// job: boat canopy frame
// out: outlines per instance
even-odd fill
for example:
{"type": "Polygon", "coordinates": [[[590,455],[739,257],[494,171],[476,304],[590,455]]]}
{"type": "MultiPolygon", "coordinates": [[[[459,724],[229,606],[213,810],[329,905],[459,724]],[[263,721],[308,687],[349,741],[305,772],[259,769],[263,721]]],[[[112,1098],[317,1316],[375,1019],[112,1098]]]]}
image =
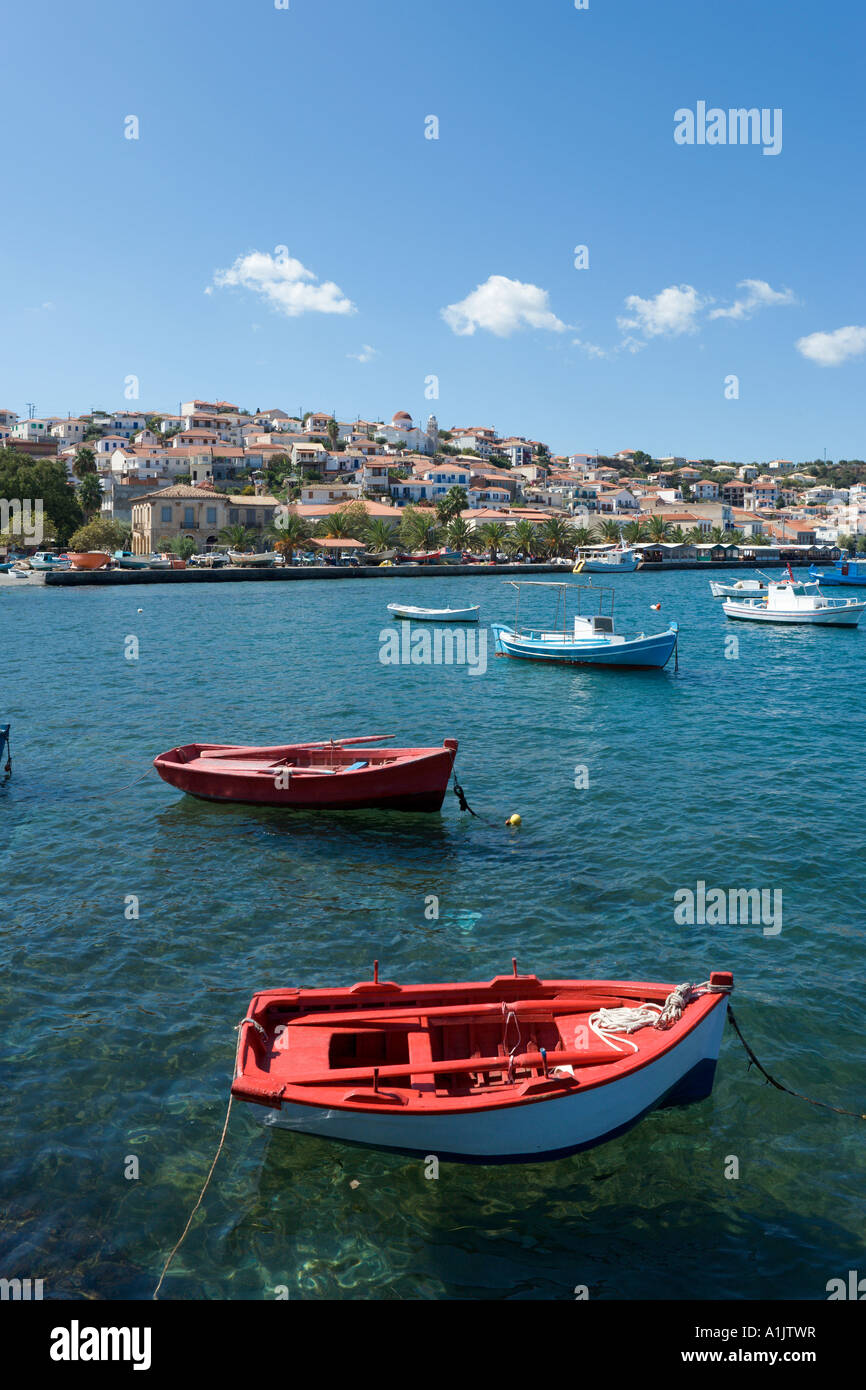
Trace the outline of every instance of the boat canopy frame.
{"type": "Polygon", "coordinates": [[[605,616],[613,619],[616,589],[612,586],[606,585],[595,586],[591,584],[577,585],[561,581],[526,581],[506,580],[502,582],[518,590],[512,631],[516,636],[529,635],[540,630],[537,626],[522,628],[519,623],[520,590],[525,587],[543,587],[558,590],[553,627],[544,631],[558,631],[561,610],[562,631],[564,637],[568,638],[568,594],[576,594],[576,617],[605,616]],[[594,612],[588,612],[589,604],[596,600],[594,612]],[[592,596],[583,600],[582,595],[592,596]]]}

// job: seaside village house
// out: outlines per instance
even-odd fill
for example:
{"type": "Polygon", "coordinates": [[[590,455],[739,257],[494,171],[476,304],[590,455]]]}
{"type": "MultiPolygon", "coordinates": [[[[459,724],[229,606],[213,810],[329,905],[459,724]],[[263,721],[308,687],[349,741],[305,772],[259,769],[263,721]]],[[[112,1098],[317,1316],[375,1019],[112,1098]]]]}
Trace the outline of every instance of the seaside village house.
{"type": "Polygon", "coordinates": [[[257,534],[257,542],[272,521],[279,503],[277,499],[267,496],[233,495],[218,492],[207,487],[178,484],[139,497],[132,505],[133,549],[134,554],[148,554],[164,550],[178,536],[190,537],[200,551],[219,547],[219,533],[225,527],[238,524],[257,534]]]}

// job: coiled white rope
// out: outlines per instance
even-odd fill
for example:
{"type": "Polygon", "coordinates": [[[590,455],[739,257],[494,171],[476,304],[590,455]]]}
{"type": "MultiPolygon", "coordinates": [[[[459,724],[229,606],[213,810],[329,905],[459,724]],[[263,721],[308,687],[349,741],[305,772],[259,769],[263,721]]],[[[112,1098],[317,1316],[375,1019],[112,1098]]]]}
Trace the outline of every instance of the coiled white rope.
{"type": "Polygon", "coordinates": [[[696,986],[686,982],[677,986],[668,996],[663,1006],[651,1003],[607,1009],[603,1008],[592,1014],[588,1021],[589,1028],[602,1042],[617,1052],[625,1050],[617,1043],[623,1043],[637,1053],[638,1045],[625,1036],[648,1026],[665,1029],[671,1026],[680,1019],[686,1006],[708,988],[708,981],[696,986]]]}

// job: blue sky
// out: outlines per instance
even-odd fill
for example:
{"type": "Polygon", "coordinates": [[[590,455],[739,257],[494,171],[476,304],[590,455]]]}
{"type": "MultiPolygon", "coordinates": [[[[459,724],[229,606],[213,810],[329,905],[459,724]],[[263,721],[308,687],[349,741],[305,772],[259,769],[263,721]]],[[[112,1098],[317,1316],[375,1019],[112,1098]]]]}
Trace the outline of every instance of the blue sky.
{"type": "Polygon", "coordinates": [[[343,418],[436,413],[441,424],[485,425],[547,441],[555,451],[614,451],[628,447],[721,459],[862,457],[866,324],[862,238],[864,215],[863,9],[853,2],[644,0],[514,0],[291,0],[284,11],[268,0],[63,4],[53,0],[6,14],[0,106],[7,194],[0,244],[0,407],[54,414],[124,406],[124,379],[138,377],[141,408],[172,410],[180,399],[223,397],[248,408],[333,409],[343,418]],[[706,106],[782,109],[782,151],[769,156],[757,145],[676,145],[674,112],[706,106]],[[438,117],[439,139],[425,139],[425,117],[438,117]],[[588,247],[589,268],[575,269],[575,246],[588,247]],[[427,377],[438,377],[439,399],[424,399],[427,377]],[[137,116],[139,139],[124,138],[127,116],[137,116]],[[737,376],[739,397],[725,398],[725,379],[737,376]]]}

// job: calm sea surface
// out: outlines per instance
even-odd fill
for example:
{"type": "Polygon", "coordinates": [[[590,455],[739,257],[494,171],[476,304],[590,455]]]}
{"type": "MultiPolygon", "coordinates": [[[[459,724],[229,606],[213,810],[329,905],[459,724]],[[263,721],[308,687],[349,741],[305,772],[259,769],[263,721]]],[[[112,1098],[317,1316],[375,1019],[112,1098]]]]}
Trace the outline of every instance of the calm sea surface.
{"type": "MultiPolygon", "coordinates": [[[[497,578],[0,590],[0,718],[12,720],[14,775],[0,795],[0,1012],[3,1070],[0,1158],[0,1275],[45,1279],[45,1297],[148,1298],[194,1203],[218,1143],[230,1085],[237,1023],[255,989],[286,984],[321,986],[369,978],[377,956],[384,976],[404,982],[489,978],[512,967],[544,975],[703,981],[712,968],[734,970],[738,1020],[763,1063],[791,1087],[855,1110],[866,1109],[866,1051],[862,1007],[866,926],[859,778],[863,767],[866,630],[784,631],[727,622],[703,574],[619,575],[616,613],[625,634],[681,622],[680,674],[577,671],[493,659],[479,676],[457,667],[385,666],[378,660],[388,601],[481,606],[484,621],[511,617],[513,593],[497,578]],[[290,814],[196,803],[147,773],[153,755],[184,740],[271,742],[389,732],[409,746],[460,738],[457,773],[480,820],[460,813],[450,793],[441,816],[290,814]],[[784,927],[773,937],[757,925],[677,926],[673,894],[702,880],[710,887],[781,890],[784,927]],[[128,635],[140,641],[138,662],[123,657],[128,635]],[[725,657],[725,635],[739,637],[739,656],[725,657]],[[439,897],[438,920],[424,917],[429,894],[439,897]],[[130,894],[140,901],[137,921],[124,917],[130,894]]],[[[420,1161],[262,1129],[249,1107],[234,1107],[225,1148],[203,1205],[163,1287],[162,1298],[305,1298],[570,1299],[580,1283],[596,1298],[826,1298],[826,1281],[864,1265],[864,1133],[862,1123],[822,1111],[764,1085],[728,1028],[712,1098],[693,1107],[656,1113],[611,1144],[557,1163],[510,1167],[446,1166],[430,1181],[420,1161]]]]}

